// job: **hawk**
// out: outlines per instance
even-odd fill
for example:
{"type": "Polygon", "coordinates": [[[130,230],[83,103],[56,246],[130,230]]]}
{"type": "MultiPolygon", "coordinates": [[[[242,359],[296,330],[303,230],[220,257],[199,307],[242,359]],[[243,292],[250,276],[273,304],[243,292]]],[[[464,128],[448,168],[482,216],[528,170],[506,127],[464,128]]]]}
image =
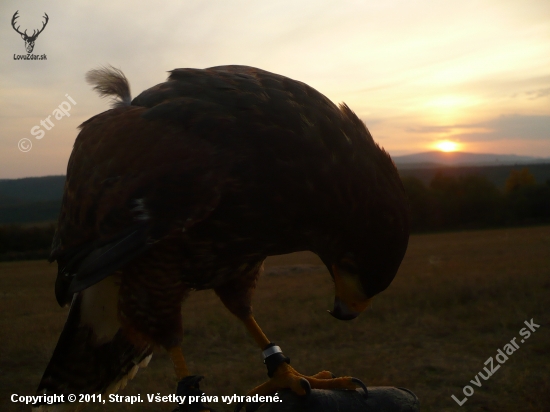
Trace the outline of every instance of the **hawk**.
{"type": "Polygon", "coordinates": [[[337,106],[316,90],[301,82],[253,67],[233,65],[199,69],[172,69],[167,81],[146,90],[132,100],[128,81],[119,69],[104,67],[87,72],[87,79],[102,96],[114,96],[112,108],[83,122],[69,161],[61,211],[49,261],[59,263],[55,292],[59,305],[71,305],[68,318],[36,394],[114,393],[146,365],[157,347],[169,352],[178,379],[198,382],[188,369],[180,347],[182,340],[181,305],[189,291],[213,289],[228,310],[240,319],[263,354],[271,378],[248,394],[268,394],[285,387],[304,395],[304,378],[312,388],[355,389],[353,377],[336,377],[325,371],[306,377],[292,368],[280,348],[267,339],[253,317],[251,299],[266,256],[312,250],[326,265],[335,284],[333,316],[344,321],[355,318],[367,307],[372,297],[389,287],[405,254],[409,236],[409,214],[405,193],[397,171],[389,155],[375,143],[364,123],[344,104],[337,106]]]}

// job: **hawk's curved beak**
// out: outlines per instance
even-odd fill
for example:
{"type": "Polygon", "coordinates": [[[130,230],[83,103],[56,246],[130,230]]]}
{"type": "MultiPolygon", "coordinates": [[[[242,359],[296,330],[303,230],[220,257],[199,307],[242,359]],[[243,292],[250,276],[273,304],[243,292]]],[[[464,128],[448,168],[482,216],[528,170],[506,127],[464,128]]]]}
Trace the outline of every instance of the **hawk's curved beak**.
{"type": "Polygon", "coordinates": [[[372,299],[367,297],[364,293],[361,283],[358,276],[345,271],[333,264],[332,268],[335,284],[335,292],[334,309],[328,313],[340,320],[350,320],[355,318],[367,308],[372,299]]]}

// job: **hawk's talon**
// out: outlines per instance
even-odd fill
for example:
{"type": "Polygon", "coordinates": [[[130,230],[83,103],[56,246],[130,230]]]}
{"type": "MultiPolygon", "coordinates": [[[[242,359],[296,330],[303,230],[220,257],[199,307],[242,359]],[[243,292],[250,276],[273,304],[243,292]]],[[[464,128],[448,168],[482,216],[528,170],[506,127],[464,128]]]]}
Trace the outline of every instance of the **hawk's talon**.
{"type": "Polygon", "coordinates": [[[301,378],[299,382],[301,387],[306,391],[305,396],[308,397],[311,393],[311,386],[308,380],[304,378],[301,378]]]}
{"type": "MultiPolygon", "coordinates": [[[[199,383],[204,377],[199,375],[190,375],[181,379],[178,383],[176,394],[178,396],[185,396],[185,401],[189,400],[189,396],[202,396],[204,393],[200,390],[199,383]]],[[[198,402],[194,402],[190,404],[186,402],[180,405],[172,412],[217,412],[200,401],[198,402]]]]}
{"type": "Polygon", "coordinates": [[[256,394],[265,396],[270,395],[282,389],[290,389],[299,396],[303,396],[309,393],[311,389],[346,390],[355,390],[359,384],[353,381],[351,377],[347,377],[329,378],[330,372],[325,371],[313,376],[306,376],[301,374],[295,370],[287,363],[281,363],[270,380],[258,386],[249,392],[246,396],[252,396],[256,394]],[[307,387],[304,385],[303,380],[307,381],[307,387]]]}
{"type": "Polygon", "coordinates": [[[367,399],[368,399],[368,390],[365,384],[360,380],[358,378],[352,377],[351,380],[354,384],[355,383],[360,386],[361,390],[362,388],[364,392],[364,398],[367,399]]]}

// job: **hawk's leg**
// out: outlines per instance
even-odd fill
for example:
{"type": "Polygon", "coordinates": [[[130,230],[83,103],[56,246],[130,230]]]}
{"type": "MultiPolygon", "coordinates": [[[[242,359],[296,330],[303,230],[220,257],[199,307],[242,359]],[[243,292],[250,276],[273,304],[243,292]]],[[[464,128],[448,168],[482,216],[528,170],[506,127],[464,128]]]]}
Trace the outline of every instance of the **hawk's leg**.
{"type": "Polygon", "coordinates": [[[278,348],[272,345],[252,316],[242,320],[245,326],[260,348],[264,350],[264,354],[274,352],[272,355],[267,357],[265,362],[268,367],[268,373],[270,380],[258,386],[250,391],[247,395],[269,395],[281,389],[288,388],[300,395],[305,395],[309,388],[320,389],[354,389],[358,386],[354,383],[355,378],[349,377],[342,377],[336,378],[331,372],[325,371],[320,372],[312,376],[307,376],[300,373],[290,366],[289,361],[281,352],[274,351],[269,349],[273,347],[278,348]],[[272,361],[268,359],[272,357],[277,358],[272,361]]]}
{"type": "MultiPolygon", "coordinates": [[[[249,395],[259,394],[264,395],[271,394],[281,389],[289,388],[299,395],[306,394],[307,381],[310,387],[316,389],[354,389],[358,386],[354,382],[354,378],[348,377],[335,378],[330,372],[324,371],[312,376],[302,375],[289,365],[288,359],[281,354],[277,355],[281,361],[273,363],[273,357],[267,364],[274,370],[269,370],[270,380],[250,391],[249,395]]],[[[252,309],[251,302],[257,278],[261,270],[262,262],[259,262],[256,266],[251,266],[249,271],[241,275],[230,283],[215,289],[215,291],[226,307],[243,322],[246,328],[260,349],[264,352],[270,345],[270,341],[263,332],[252,315],[252,309]]]]}
{"type": "MultiPolygon", "coordinates": [[[[203,376],[189,375],[185,360],[180,346],[169,348],[168,352],[173,363],[175,371],[179,381],[178,383],[176,395],[183,397],[187,400],[192,396],[195,397],[203,394],[199,387],[199,383],[203,376]]],[[[215,412],[215,411],[200,401],[198,402],[188,403],[186,400],[185,403],[178,406],[173,412],[215,412]]]]}
{"type": "Polygon", "coordinates": [[[169,355],[172,361],[177,378],[180,380],[190,375],[182,352],[181,347],[177,346],[172,348],[168,350],[169,355]]]}

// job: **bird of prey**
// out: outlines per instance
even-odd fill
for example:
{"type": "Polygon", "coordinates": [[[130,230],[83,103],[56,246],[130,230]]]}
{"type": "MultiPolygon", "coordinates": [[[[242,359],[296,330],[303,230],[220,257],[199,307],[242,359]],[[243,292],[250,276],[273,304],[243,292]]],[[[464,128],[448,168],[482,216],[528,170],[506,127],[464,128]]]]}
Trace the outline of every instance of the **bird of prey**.
{"type": "MultiPolygon", "coordinates": [[[[113,97],[112,108],[83,122],[69,161],[60,215],[50,258],[59,264],[55,292],[59,305],[71,305],[68,318],[36,394],[102,394],[115,392],[147,364],[154,349],[163,348],[169,352],[178,379],[198,382],[187,368],[180,346],[182,340],[181,305],[189,291],[213,289],[228,310],[240,319],[263,354],[271,378],[249,394],[268,394],[285,387],[303,395],[305,378],[313,388],[355,389],[352,377],[335,377],[327,371],[307,377],[293,369],[284,353],[265,336],[253,317],[251,299],[266,256],[312,250],[328,268],[335,285],[334,318],[351,320],[367,307],[372,297],[390,286],[405,253],[409,236],[408,204],[399,175],[389,155],[375,143],[364,123],[344,104],[338,106],[307,84],[257,68],[233,65],[200,69],[172,69],[168,80],[141,93],[132,100],[128,81],[121,71],[110,66],[88,71],[87,79],[101,95],[113,97]]],[[[41,405],[42,410],[53,410],[64,405],[41,405]]]]}

